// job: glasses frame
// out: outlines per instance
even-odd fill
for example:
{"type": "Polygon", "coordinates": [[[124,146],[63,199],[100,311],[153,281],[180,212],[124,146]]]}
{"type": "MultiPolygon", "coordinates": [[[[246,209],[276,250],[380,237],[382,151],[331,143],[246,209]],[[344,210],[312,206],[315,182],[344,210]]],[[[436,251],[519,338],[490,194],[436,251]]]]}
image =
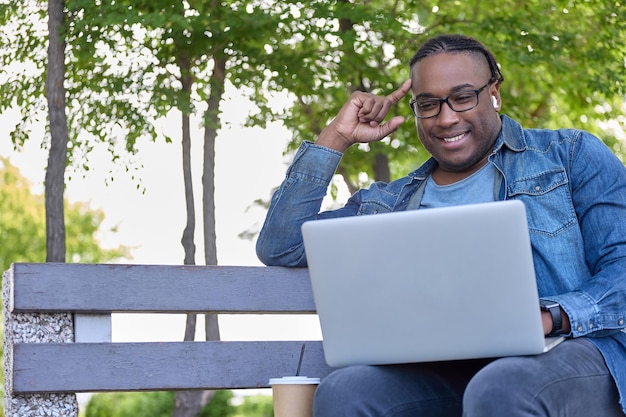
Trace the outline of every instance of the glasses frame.
{"type": "Polygon", "coordinates": [[[454,109],[450,102],[449,103],[449,98],[459,93],[457,92],[453,93],[444,98],[439,98],[433,97],[428,100],[437,100],[439,103],[439,107],[438,111],[434,114],[429,116],[422,116],[418,115],[414,105],[417,103],[417,98],[412,98],[409,102],[409,104],[415,117],[419,119],[426,119],[436,117],[441,113],[443,103],[446,103],[451,110],[458,113],[468,111],[473,109],[477,107],[479,103],[479,94],[486,88],[490,85],[496,81],[491,78],[485,85],[477,89],[464,91],[465,92],[474,92],[476,95],[476,104],[470,108],[459,110],[454,109]]]}

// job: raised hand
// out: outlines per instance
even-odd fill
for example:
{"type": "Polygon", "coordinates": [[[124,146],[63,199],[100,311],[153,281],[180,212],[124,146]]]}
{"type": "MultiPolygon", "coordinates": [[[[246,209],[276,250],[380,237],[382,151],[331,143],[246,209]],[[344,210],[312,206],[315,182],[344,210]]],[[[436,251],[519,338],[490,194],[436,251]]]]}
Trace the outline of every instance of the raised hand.
{"type": "Polygon", "coordinates": [[[343,152],[355,143],[366,143],[381,140],[396,130],[404,121],[404,117],[397,116],[385,123],[382,123],[392,106],[398,103],[410,90],[412,80],[407,80],[396,90],[386,96],[378,96],[370,93],[354,92],[341,109],[335,118],[321,133],[316,144],[343,152]]]}

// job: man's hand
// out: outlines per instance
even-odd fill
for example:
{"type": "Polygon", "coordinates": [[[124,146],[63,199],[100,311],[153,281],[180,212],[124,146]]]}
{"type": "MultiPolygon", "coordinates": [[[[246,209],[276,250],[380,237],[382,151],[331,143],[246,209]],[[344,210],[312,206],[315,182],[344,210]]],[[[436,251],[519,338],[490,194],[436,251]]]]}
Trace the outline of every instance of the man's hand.
{"type": "Polygon", "coordinates": [[[397,116],[385,123],[382,123],[392,106],[398,103],[410,90],[412,80],[407,80],[395,91],[384,97],[362,92],[354,92],[331,123],[323,130],[316,142],[319,145],[343,152],[356,143],[366,143],[381,140],[396,130],[404,121],[404,117],[397,116]]]}

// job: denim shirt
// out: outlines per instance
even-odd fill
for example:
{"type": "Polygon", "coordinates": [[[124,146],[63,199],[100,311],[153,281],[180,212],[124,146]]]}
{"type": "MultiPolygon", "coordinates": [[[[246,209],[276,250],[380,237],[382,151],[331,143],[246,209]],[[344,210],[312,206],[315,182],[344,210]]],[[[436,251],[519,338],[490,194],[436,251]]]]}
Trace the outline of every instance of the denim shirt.
{"type": "MultiPolygon", "coordinates": [[[[502,128],[489,161],[496,167],[499,179],[494,187],[494,200],[517,199],[524,202],[527,213],[539,296],[559,303],[571,320],[571,337],[587,336],[601,351],[618,387],[622,408],[626,412],[626,305],[626,168],[600,140],[587,132],[569,129],[553,130],[523,129],[516,121],[502,115],[502,128]]],[[[257,256],[267,265],[302,267],[307,265],[300,228],[302,223],[309,220],[407,210],[419,205],[425,182],[438,163],[432,158],[407,176],[389,183],[378,182],[355,193],[341,209],[320,212],[322,201],[341,158],[341,153],[305,141],[298,150],[283,182],[272,198],[271,204],[257,243],[257,256]]]]}

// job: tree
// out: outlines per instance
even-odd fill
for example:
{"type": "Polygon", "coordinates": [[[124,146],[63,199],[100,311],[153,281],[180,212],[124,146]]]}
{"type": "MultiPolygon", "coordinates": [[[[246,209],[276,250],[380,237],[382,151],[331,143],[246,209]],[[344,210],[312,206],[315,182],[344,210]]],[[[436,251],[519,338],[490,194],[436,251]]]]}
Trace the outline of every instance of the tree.
{"type": "MultiPolygon", "coordinates": [[[[0,158],[0,234],[3,244],[0,248],[0,268],[5,272],[13,262],[44,262],[46,258],[45,215],[45,201],[44,196],[32,193],[28,180],[21,175],[18,169],[5,158],[0,158]]],[[[105,214],[100,210],[95,210],[80,202],[72,203],[65,201],[67,236],[66,262],[101,263],[130,258],[129,249],[123,245],[109,249],[102,249],[97,239],[105,214]]]]}
{"type": "MultiPolygon", "coordinates": [[[[215,141],[220,124],[220,103],[224,90],[230,56],[240,54],[237,46],[247,44],[248,52],[262,48],[249,28],[263,29],[267,35],[267,16],[271,16],[270,10],[258,1],[233,1],[228,5],[215,1],[106,1],[95,4],[89,1],[75,0],[67,2],[68,22],[63,40],[69,45],[67,79],[70,108],[70,162],[82,147],[88,151],[91,143],[82,139],[84,132],[92,133],[101,140],[109,140],[103,134],[111,122],[106,120],[113,108],[113,122],[127,127],[126,150],[133,151],[134,140],[143,133],[154,134],[150,127],[150,116],[161,115],[173,108],[178,108],[183,113],[183,144],[188,220],[183,236],[186,263],[192,263],[195,250],[193,239],[195,223],[189,164],[189,114],[193,113],[192,97],[194,93],[207,105],[204,114],[205,132],[203,184],[203,212],[205,264],[217,264],[217,251],[215,237],[214,187],[215,141]],[[140,100],[143,92],[149,98],[145,101],[140,100]],[[128,98],[127,89],[136,95],[128,98]],[[143,81],[155,78],[155,83],[143,81]]],[[[8,103],[28,101],[37,103],[39,91],[29,82],[28,77],[17,76],[3,92],[8,103]]],[[[18,31],[18,51],[25,42],[34,50],[42,44],[32,33],[35,25],[31,23],[18,31]]],[[[10,14],[28,20],[28,8],[18,4],[6,8],[4,23],[11,22],[10,14]]],[[[206,316],[207,339],[219,339],[216,316],[206,316]]],[[[13,51],[4,55],[4,62],[12,61],[13,55],[26,62],[30,58],[13,51]]],[[[194,317],[190,315],[185,338],[193,337],[194,317]]],[[[51,149],[57,157],[65,152],[56,148],[51,124],[51,149]]],[[[25,134],[15,133],[14,142],[25,140],[25,134]]],[[[201,393],[189,393],[189,397],[205,396],[201,393]]],[[[194,415],[193,409],[179,415],[194,415]]],[[[42,1],[35,1],[34,10],[42,1]]]]}
{"type": "Polygon", "coordinates": [[[65,186],[65,171],[67,160],[67,153],[68,135],[65,99],[65,17],[65,0],[48,0],[48,54],[46,78],[46,94],[48,106],[48,117],[51,140],[45,181],[46,233],[47,262],[64,262],[66,249],[63,199],[65,186]]]}
{"type": "MultiPolygon", "coordinates": [[[[623,67],[626,10],[611,0],[592,0],[585,2],[556,1],[549,4],[535,0],[520,3],[509,0],[458,2],[453,0],[417,2],[331,0],[302,3],[286,1],[265,2],[239,1],[222,2],[216,10],[211,10],[212,1],[176,2],[184,13],[162,13],[158,22],[156,11],[148,27],[157,28],[146,37],[148,43],[178,24],[189,43],[210,38],[206,46],[224,45],[228,61],[226,77],[238,88],[249,88],[260,111],[251,118],[251,123],[262,125],[269,120],[282,120],[294,133],[293,149],[304,139],[314,139],[354,88],[386,94],[408,76],[407,63],[424,37],[443,32],[459,32],[478,37],[493,49],[502,65],[506,78],[503,88],[504,111],[529,127],[578,126],[598,134],[621,155],[621,145],[602,130],[601,123],[622,117],[625,77],[623,67]],[[267,96],[271,90],[292,92],[294,107],[286,112],[273,110],[267,96]],[[263,16],[279,16],[280,20],[267,26],[279,29],[273,34],[262,29],[266,21],[263,16]],[[235,43],[228,37],[236,33],[241,38],[235,43]]],[[[96,8],[91,1],[72,0],[70,18],[71,53],[77,58],[70,61],[72,84],[71,92],[82,105],[70,112],[71,132],[81,120],[83,129],[104,140],[111,124],[105,109],[114,109],[117,122],[127,130],[127,148],[131,150],[137,134],[154,134],[149,122],[163,109],[185,104],[167,93],[181,89],[161,64],[171,65],[171,61],[155,62],[136,36],[146,33],[137,29],[148,16],[135,12],[152,2],[102,2],[96,8]],[[117,28],[115,37],[94,23],[94,18],[117,28]],[[138,101],[123,100],[120,91],[133,91],[138,101]],[[151,113],[141,110],[146,97],[153,97],[151,113]],[[143,62],[148,65],[123,65],[124,62],[143,62]],[[117,7],[118,14],[111,13],[111,7],[117,7]],[[143,94],[152,88],[156,94],[143,94]],[[140,77],[151,72],[154,76],[140,77]]],[[[339,169],[351,189],[377,178],[398,175],[426,158],[412,127],[409,123],[383,144],[364,146],[347,153],[339,169]]],[[[11,105],[19,97],[21,107],[37,108],[31,97],[37,94],[37,83],[19,77],[0,89],[1,105],[11,105]]],[[[36,35],[21,35],[29,26],[27,20],[11,33],[18,34],[20,48],[2,53],[4,63],[33,60],[38,54],[23,54],[38,42],[36,35]]],[[[196,93],[202,100],[209,90],[206,73],[196,75],[196,93]]],[[[217,51],[211,48],[199,55],[208,68],[217,51]]],[[[396,109],[398,114],[411,115],[407,102],[396,109]]],[[[16,22],[5,17],[4,26],[16,22]]],[[[166,42],[172,36],[161,36],[166,42]]]]}
{"type": "MultiPolygon", "coordinates": [[[[64,72],[64,82],[49,73],[47,51],[53,52],[48,46],[48,32],[45,25],[48,2],[40,0],[0,3],[0,24],[6,30],[0,31],[0,108],[0,112],[15,106],[21,111],[21,120],[10,133],[12,141],[18,149],[29,139],[41,141],[43,147],[51,147],[52,121],[48,124],[50,137],[31,138],[30,124],[43,117],[48,105],[46,94],[46,84],[52,84],[59,91],[62,86],[66,91],[52,100],[51,108],[65,99],[68,137],[66,160],[69,173],[89,169],[90,151],[97,142],[107,143],[113,163],[128,163],[122,156],[136,153],[136,139],[146,135],[155,138],[154,119],[156,115],[144,110],[144,103],[139,86],[145,81],[134,77],[134,65],[149,65],[140,52],[132,49],[133,43],[118,52],[110,48],[121,48],[116,42],[122,39],[119,33],[111,35],[115,40],[106,37],[112,30],[104,33],[87,31],[93,21],[85,18],[106,20],[112,18],[94,1],[72,0],[60,10],[65,12],[63,27],[58,28],[58,36],[52,36],[59,44],[54,56],[61,56],[60,48],[65,44],[64,69],[56,69],[57,74],[64,72]],[[81,21],[85,26],[76,23],[81,21]]],[[[133,28],[120,28],[132,34],[124,34],[123,40],[132,39],[133,28]]]]}
{"type": "MultiPolygon", "coordinates": [[[[72,33],[80,33],[76,44],[82,44],[86,37],[91,44],[97,44],[96,40],[109,43],[108,48],[127,54],[133,49],[149,50],[148,66],[136,68],[124,76],[135,79],[149,79],[154,77],[155,82],[138,86],[150,98],[145,106],[160,115],[174,108],[182,112],[182,135],[187,221],[182,240],[185,251],[185,263],[194,263],[195,247],[193,240],[195,224],[194,201],[190,165],[189,115],[202,113],[204,125],[202,192],[202,211],[205,265],[217,265],[217,252],[215,230],[214,176],[215,156],[215,143],[220,126],[220,104],[228,78],[253,83],[260,83],[266,78],[265,67],[249,58],[265,55],[267,45],[280,39],[280,21],[286,16],[281,9],[292,6],[290,2],[276,2],[269,8],[265,2],[253,0],[220,2],[214,1],[185,1],[175,2],[158,0],[149,2],[133,1],[102,2],[99,6],[100,13],[89,19],[84,11],[91,6],[79,1],[71,1],[71,14],[84,17],[73,22],[72,33]],[[121,47],[110,47],[117,42],[121,47]]],[[[179,392],[176,396],[175,416],[194,415],[208,397],[202,392],[179,392]]],[[[219,330],[216,316],[207,314],[205,331],[207,340],[219,340],[219,330]]],[[[195,332],[195,316],[189,314],[184,339],[191,340],[195,332]]],[[[99,48],[89,47],[96,54],[99,48]]]]}

